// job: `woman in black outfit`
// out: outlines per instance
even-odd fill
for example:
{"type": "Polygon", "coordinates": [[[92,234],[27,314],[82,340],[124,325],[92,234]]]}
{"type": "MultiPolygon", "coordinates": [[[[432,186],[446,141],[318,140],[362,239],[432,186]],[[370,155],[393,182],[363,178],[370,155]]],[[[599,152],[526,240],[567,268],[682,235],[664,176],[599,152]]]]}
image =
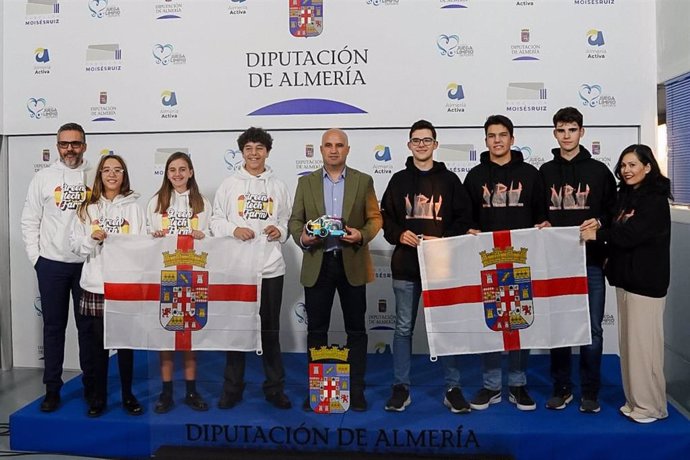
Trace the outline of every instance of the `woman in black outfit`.
{"type": "Polygon", "coordinates": [[[631,145],[623,151],[616,165],[615,174],[620,181],[614,218],[610,228],[600,228],[596,221],[585,222],[581,228],[583,240],[604,240],[609,248],[609,258],[605,267],[605,272],[610,284],[616,287],[619,321],[619,343],[622,378],[626,402],[620,409],[622,414],[639,423],[651,423],[668,416],[664,372],[663,314],[670,275],[670,231],[671,227],[669,201],[671,196],[669,179],[663,176],[650,148],[645,145],[631,145]]]}

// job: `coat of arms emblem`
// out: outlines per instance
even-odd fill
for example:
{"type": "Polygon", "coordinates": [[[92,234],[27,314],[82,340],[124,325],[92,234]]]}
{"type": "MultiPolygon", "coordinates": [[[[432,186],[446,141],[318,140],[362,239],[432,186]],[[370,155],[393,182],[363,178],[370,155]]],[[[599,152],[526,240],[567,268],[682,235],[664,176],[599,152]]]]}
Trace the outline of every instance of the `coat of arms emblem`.
{"type": "Polygon", "coordinates": [[[168,331],[194,331],[202,329],[206,325],[208,313],[208,272],[193,270],[161,270],[160,312],[160,323],[168,331]]]}
{"type": "Polygon", "coordinates": [[[534,314],[532,292],[531,272],[530,267],[511,267],[481,271],[482,293],[484,308],[484,315],[486,324],[492,331],[508,331],[524,329],[530,326],[534,320],[534,314]]]}

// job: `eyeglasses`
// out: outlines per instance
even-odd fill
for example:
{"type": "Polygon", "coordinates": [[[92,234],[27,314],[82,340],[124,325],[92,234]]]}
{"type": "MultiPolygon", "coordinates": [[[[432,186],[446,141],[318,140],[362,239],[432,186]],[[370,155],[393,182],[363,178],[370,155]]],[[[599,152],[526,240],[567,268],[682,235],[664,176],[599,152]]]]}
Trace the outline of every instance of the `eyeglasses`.
{"type": "Polygon", "coordinates": [[[78,141],[58,141],[57,143],[58,147],[62,149],[66,149],[70,146],[75,150],[82,148],[85,144],[84,142],[78,141]]]}
{"type": "Polygon", "coordinates": [[[117,175],[121,175],[125,172],[123,168],[116,167],[114,168],[105,168],[100,170],[101,174],[106,176],[112,174],[110,173],[117,175]]]}
{"type": "Polygon", "coordinates": [[[432,145],[435,141],[433,138],[429,137],[424,137],[426,138],[412,138],[408,141],[412,144],[416,146],[421,145],[419,144],[426,146],[432,145]]]}

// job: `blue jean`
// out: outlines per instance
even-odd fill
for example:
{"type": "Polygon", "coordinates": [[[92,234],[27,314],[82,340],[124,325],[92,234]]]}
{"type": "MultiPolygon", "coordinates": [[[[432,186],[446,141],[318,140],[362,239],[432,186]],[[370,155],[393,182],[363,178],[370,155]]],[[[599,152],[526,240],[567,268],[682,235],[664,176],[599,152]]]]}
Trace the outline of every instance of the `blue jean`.
{"type": "MultiPolygon", "coordinates": [[[[605,307],[605,287],[604,276],[602,268],[597,266],[587,266],[588,297],[589,301],[590,324],[592,340],[592,345],[580,346],[580,367],[581,389],[583,397],[590,399],[597,399],[601,383],[600,370],[603,348],[603,333],[602,324],[605,307]]],[[[571,357],[572,351],[571,347],[551,349],[551,366],[550,370],[555,390],[572,391],[571,370],[571,357]]]]}
{"type": "MultiPolygon", "coordinates": [[[[481,356],[483,376],[483,387],[495,391],[501,390],[502,384],[502,375],[501,360],[502,352],[483,353],[481,356]]],[[[530,350],[515,350],[508,352],[509,362],[509,366],[508,385],[512,387],[526,386],[526,372],[530,350]]]]}
{"type": "Polygon", "coordinates": [[[418,311],[419,301],[421,294],[421,282],[417,281],[399,280],[392,281],[396,304],[396,316],[395,329],[393,343],[393,362],[394,384],[402,384],[409,387],[410,383],[410,374],[413,332],[418,311]]]}

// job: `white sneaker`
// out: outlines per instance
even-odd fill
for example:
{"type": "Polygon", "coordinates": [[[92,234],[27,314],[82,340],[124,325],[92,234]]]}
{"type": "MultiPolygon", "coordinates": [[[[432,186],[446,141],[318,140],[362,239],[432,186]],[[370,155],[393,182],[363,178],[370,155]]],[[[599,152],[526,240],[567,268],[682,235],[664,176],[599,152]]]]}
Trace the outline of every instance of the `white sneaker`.
{"type": "Polygon", "coordinates": [[[619,410],[623,416],[629,417],[632,412],[632,410],[628,404],[627,403],[625,404],[619,408],[619,410]]]}
{"type": "Polygon", "coordinates": [[[631,416],[630,419],[634,421],[635,422],[642,424],[649,424],[657,421],[659,419],[652,417],[648,417],[636,418],[631,416]]]}

